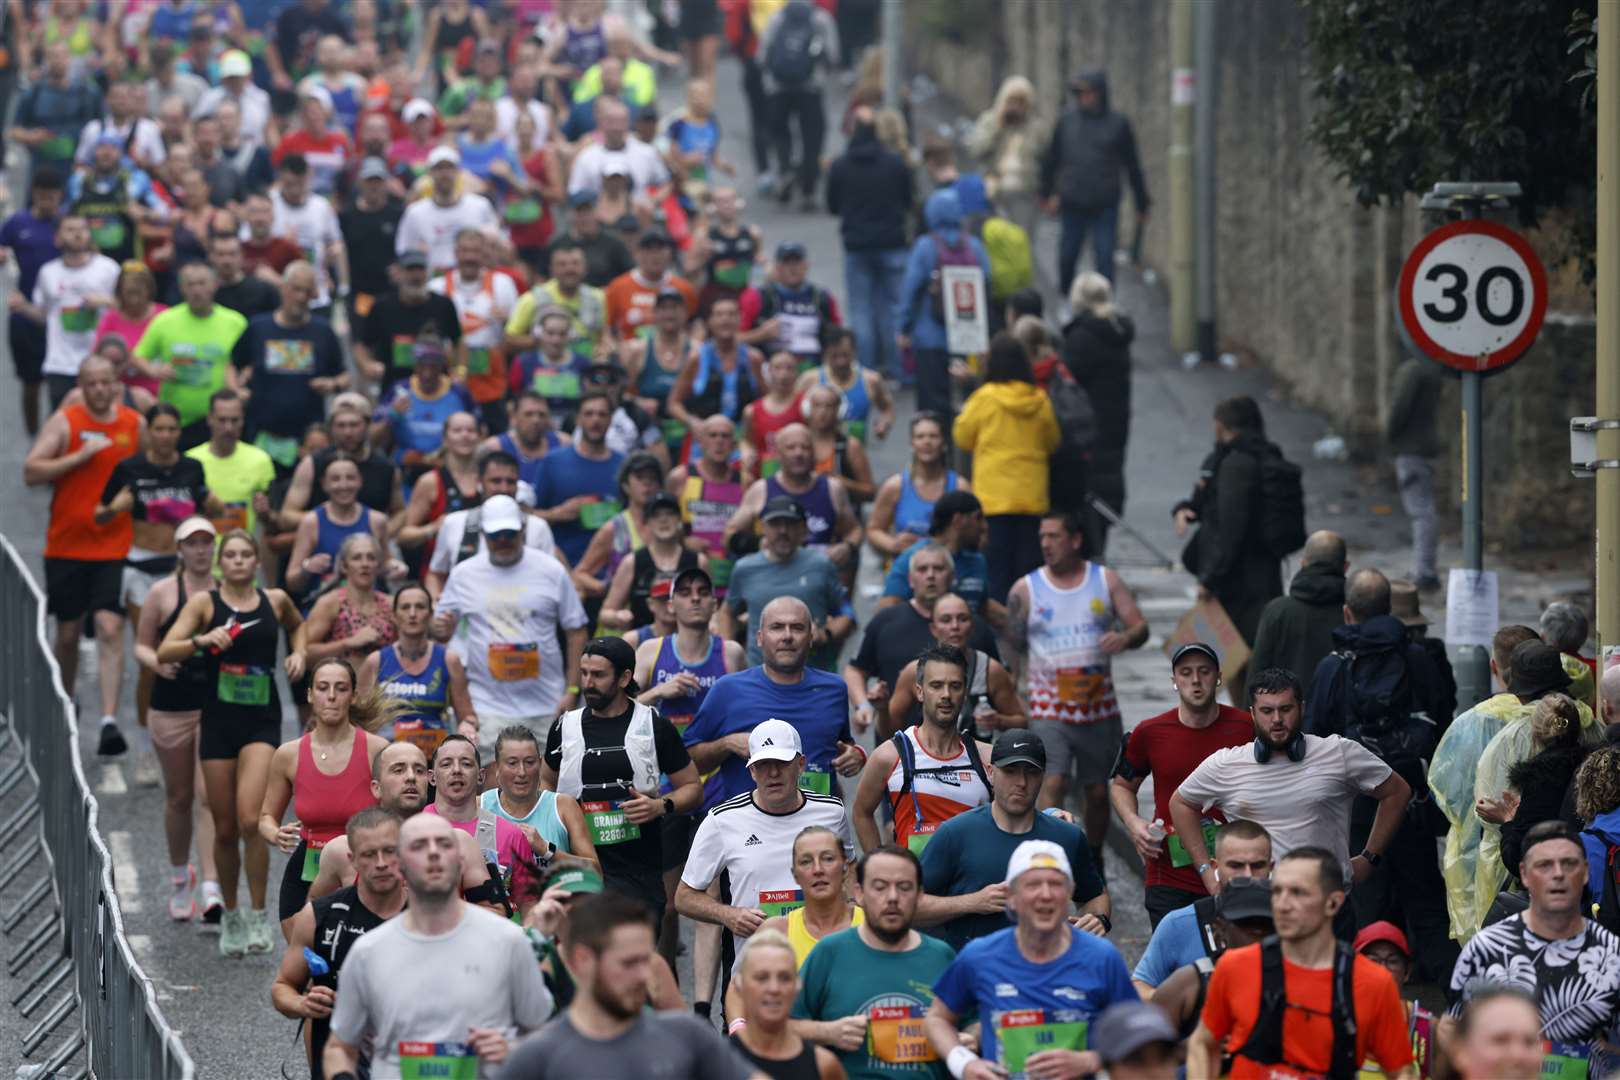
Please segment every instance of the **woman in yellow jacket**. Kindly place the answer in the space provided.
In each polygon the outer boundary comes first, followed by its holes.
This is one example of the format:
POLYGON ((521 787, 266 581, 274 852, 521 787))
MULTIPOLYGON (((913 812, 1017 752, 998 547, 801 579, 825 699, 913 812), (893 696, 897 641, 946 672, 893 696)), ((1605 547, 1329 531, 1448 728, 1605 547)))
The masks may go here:
POLYGON ((1047 395, 1035 385, 1032 364, 1024 345, 1005 331, 992 338, 987 363, 985 383, 970 396, 952 426, 955 445, 973 454, 972 484, 986 515, 988 531, 982 546, 988 565, 988 597, 1004 604, 1011 584, 1043 562, 1038 539, 1040 518, 1049 510, 1048 461, 1061 442, 1057 420, 1047 395))

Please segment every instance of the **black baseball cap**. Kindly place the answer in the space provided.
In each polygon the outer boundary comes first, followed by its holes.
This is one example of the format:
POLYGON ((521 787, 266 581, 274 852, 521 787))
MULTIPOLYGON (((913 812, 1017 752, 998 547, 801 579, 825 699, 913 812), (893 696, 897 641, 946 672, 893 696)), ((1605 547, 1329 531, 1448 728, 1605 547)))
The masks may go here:
POLYGON ((429 265, 426 252, 419 249, 408 249, 398 255, 398 263, 401 268, 425 268, 429 265))
POLYGON ((668 284, 659 289, 655 297, 655 306, 670 302, 678 303, 684 307, 686 303, 686 296, 678 289, 668 284))
POLYGON ((659 511, 668 511, 680 515, 682 512, 680 503, 674 496, 665 491, 659 491, 649 498, 644 505, 644 517, 650 518, 659 511))
POLYGON ((797 258, 807 258, 807 248, 802 242, 790 240, 779 244, 776 250, 775 257, 778 261, 797 258))
POLYGON ((1000 733, 995 740, 990 763, 998 768, 1014 764, 1025 764, 1044 770, 1047 763, 1047 757, 1043 742, 1039 736, 1026 730, 1011 730, 1000 733))
POLYGON ((759 517, 762 522, 786 518, 802 523, 808 520, 804 509, 796 500, 786 495, 778 495, 767 501, 759 517))
POLYGON ((714 586, 711 576, 707 570, 700 566, 694 565, 676 573, 671 582, 672 591, 678 588, 684 580, 693 577, 701 578, 704 583, 712 590, 714 586))
POLYGON ((660 247, 673 247, 673 241, 669 234, 661 228, 651 228, 642 232, 638 240, 637 246, 641 248, 660 247))
POLYGON ((1174 651, 1171 658, 1171 664, 1172 668, 1179 664, 1180 660, 1190 653, 1201 653, 1205 655, 1219 668, 1220 664, 1220 658, 1213 646, 1201 642, 1195 641, 1183 644, 1174 651))
POLYGON ((1216 901, 1216 912, 1218 916, 1233 922, 1238 922, 1248 919, 1273 919, 1269 881, 1250 878, 1236 878, 1226 882, 1216 901))

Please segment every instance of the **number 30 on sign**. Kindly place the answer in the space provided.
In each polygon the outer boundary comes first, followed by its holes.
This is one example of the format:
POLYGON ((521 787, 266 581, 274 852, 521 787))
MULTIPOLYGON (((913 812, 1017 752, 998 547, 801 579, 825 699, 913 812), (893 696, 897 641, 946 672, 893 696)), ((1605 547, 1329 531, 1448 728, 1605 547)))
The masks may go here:
POLYGON ((1418 350, 1437 362, 1460 371, 1487 373, 1507 368, 1532 344, 1542 324, 1547 304, 1546 276, 1541 262, 1524 238, 1509 228, 1486 220, 1463 220, 1446 225, 1426 235, 1413 250, 1404 264, 1397 290, 1402 324, 1418 350))

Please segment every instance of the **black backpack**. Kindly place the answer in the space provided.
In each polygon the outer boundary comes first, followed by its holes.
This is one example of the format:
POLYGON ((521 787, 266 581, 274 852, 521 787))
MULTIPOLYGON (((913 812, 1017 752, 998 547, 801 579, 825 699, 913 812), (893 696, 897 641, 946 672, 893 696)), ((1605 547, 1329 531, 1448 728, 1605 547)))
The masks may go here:
MULTIPOLYGON (((916 775, 923 774, 955 773, 960 771, 960 766, 937 766, 917 767, 913 746, 903 731, 898 731, 890 738, 896 748, 902 771, 902 785, 894 801, 895 807, 913 790, 916 775)), ((977 743, 971 734, 962 734, 961 739, 970 766, 987 791, 993 791, 990 779, 985 769, 977 743)), ((914 800, 914 814, 917 805, 914 800)))
POLYGON ((1267 449, 1258 456, 1261 505, 1258 524, 1260 541, 1267 553, 1279 558, 1284 558, 1303 547, 1307 538, 1301 467, 1286 459, 1275 445, 1268 444, 1267 449))
MULTIPOLYGON (((1283 1047, 1283 1027, 1288 1004, 1285 973, 1280 939, 1273 934, 1261 941, 1261 979, 1259 1012, 1247 1041, 1233 1052, 1259 1064, 1285 1064, 1301 1074, 1310 1072, 1285 1059, 1283 1047)), ((1358 1072, 1357 1045, 1358 1026, 1353 989, 1354 954, 1348 942, 1335 941, 1335 953, 1332 971, 1332 1005, 1333 1035, 1327 1076, 1333 1080, 1354 1080, 1358 1072)))
POLYGON ((765 59, 765 67, 774 82, 782 87, 795 88, 804 86, 811 82, 823 50, 823 44, 816 24, 814 8, 809 0, 791 0, 780 14, 781 22, 771 40, 765 59))
POLYGON ((1357 742, 1396 770, 1419 770, 1433 752, 1436 727, 1420 703, 1415 702, 1405 653, 1405 642, 1388 649, 1360 654, 1350 650, 1338 650, 1334 655, 1340 658, 1338 696, 1343 708, 1342 727, 1344 736, 1357 742))
POLYGON ((1055 366, 1047 390, 1061 434, 1061 443, 1054 457, 1071 460, 1082 457, 1089 452, 1096 440, 1097 432, 1097 417, 1089 394, 1060 360, 1055 366))

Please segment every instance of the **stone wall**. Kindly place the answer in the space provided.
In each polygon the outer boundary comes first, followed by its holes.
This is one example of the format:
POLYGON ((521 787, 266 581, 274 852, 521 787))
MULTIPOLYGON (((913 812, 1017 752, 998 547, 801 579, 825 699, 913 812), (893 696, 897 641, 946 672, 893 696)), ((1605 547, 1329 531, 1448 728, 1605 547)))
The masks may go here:
MULTIPOLYGON (((1217 27, 1218 323, 1222 346, 1276 373, 1297 399, 1330 415, 1358 452, 1377 456, 1380 419, 1401 349, 1395 330, 1392 291, 1404 256, 1425 228, 1412 200, 1396 208, 1362 209, 1306 135, 1315 104, 1309 90, 1303 16, 1294 0, 1246 0, 1222 5, 1217 27)), ((1082 66, 1099 65, 1108 70, 1112 106, 1132 118, 1154 208, 1143 257, 1160 268, 1168 266, 1169 23, 1167 3, 1123 4, 1106 0, 956 0, 973 32, 952 36, 921 28, 913 7, 906 59, 974 113, 990 104, 1000 79, 1016 71, 1034 79, 1048 117, 1066 105, 1067 75, 1082 66)), ((1567 418, 1591 411, 1593 342, 1590 293, 1564 267, 1554 267, 1554 308, 1564 308, 1520 365, 1487 382, 1487 480, 1510 498, 1487 522, 1487 540, 1508 547, 1572 542, 1591 536, 1591 484, 1568 477, 1567 418)), ((1563 249, 1558 237, 1531 236, 1546 259, 1563 249)), ((1443 434, 1455 457, 1459 431, 1448 423, 1443 434)))

